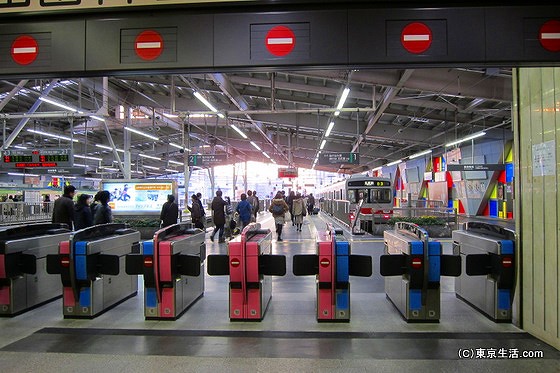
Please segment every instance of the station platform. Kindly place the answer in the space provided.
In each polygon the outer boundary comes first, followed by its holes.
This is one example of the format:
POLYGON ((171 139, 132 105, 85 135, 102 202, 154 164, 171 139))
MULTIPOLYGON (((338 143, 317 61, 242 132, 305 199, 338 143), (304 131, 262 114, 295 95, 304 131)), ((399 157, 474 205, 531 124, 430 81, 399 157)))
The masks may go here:
MULTIPOLYGON (((351 236, 347 230, 343 234, 351 242, 353 254, 373 256, 373 277, 351 277, 352 296, 351 305, 352 319, 347 323, 318 323, 315 316, 316 288, 314 277, 297 277, 292 274, 292 256, 296 254, 312 254, 316 252, 315 239, 317 230, 324 230, 327 222, 336 223, 323 214, 306 217, 302 233, 287 223, 283 229, 283 242, 277 242, 273 232, 273 253, 287 256, 286 276, 273 278, 273 296, 265 317, 261 322, 231 322, 228 316, 228 278, 224 276, 207 276, 204 296, 175 321, 144 320, 142 286, 139 278, 139 294, 94 319, 63 319, 62 301, 58 300, 15 317, 0 319, 0 366, 3 373, 12 372, 185 372, 356 372, 376 371, 396 372, 413 370, 417 372, 448 371, 465 371, 480 372, 500 369, 512 372, 540 371, 545 372, 559 371, 560 352, 511 324, 495 323, 456 298, 453 278, 442 278, 441 314, 440 323, 414 324, 405 322, 397 310, 386 298, 383 278, 379 273, 379 259, 383 252, 383 239, 367 235, 351 236), (522 352, 542 352, 542 357, 522 358, 522 352), (477 353, 483 353, 484 358, 477 358, 477 353), (490 357, 493 350, 497 357, 490 357)), ((226 254, 227 245, 209 241, 210 228, 206 238, 207 254, 226 254)), ((268 212, 257 216, 262 227, 274 230, 274 220, 268 212)), ((442 240, 445 253, 452 253, 451 240, 442 240)))

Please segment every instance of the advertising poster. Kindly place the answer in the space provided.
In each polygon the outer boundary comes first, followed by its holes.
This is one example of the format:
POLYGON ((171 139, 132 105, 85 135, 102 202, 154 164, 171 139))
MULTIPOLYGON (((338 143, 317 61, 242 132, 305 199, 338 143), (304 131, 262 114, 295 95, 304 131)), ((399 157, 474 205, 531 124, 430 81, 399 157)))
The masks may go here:
POLYGON ((124 181, 120 182, 107 181, 109 182, 103 182, 103 189, 111 192, 111 199, 109 204, 114 214, 131 213, 135 214, 150 213, 160 213, 162 206, 167 200, 167 196, 174 193, 172 181, 163 181, 147 182, 124 181))

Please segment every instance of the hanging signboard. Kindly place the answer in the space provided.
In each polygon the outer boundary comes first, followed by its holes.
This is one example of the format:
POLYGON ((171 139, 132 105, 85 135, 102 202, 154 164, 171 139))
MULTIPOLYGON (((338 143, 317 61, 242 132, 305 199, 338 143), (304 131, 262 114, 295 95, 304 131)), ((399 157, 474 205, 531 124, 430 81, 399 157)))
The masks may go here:
POLYGON ((207 154, 203 155, 188 155, 188 165, 191 166, 199 166, 199 167, 219 165, 225 164, 227 160, 227 155, 223 154, 212 155, 207 154))
POLYGON ((278 178, 293 178, 298 177, 298 169, 296 168, 278 168, 278 178))
POLYGON ((319 165, 347 164, 359 164, 359 153, 321 153, 318 160, 319 165))

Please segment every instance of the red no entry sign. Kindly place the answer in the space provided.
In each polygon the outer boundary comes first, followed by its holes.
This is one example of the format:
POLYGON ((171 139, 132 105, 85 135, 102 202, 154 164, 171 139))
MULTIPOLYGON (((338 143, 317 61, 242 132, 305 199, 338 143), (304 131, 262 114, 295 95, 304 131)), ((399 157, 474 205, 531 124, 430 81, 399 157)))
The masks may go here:
POLYGON ((408 52, 416 54, 422 53, 429 49, 432 42, 432 33, 429 27, 423 23, 419 22, 413 22, 404 27, 401 33, 401 42, 403 46, 408 52))
POLYGON ((135 40, 134 47, 136 53, 141 59, 150 61, 155 59, 159 57, 163 51, 164 45, 163 39, 161 35, 157 32, 152 30, 147 30, 142 32, 137 36, 135 40))
POLYGON ((37 41, 32 37, 27 35, 23 35, 16 38, 13 42, 11 46, 11 56, 14 61, 18 64, 23 65, 27 65, 35 61, 38 55, 39 50, 37 41))
POLYGON ((276 56, 284 56, 292 52, 295 46, 296 40, 294 32, 290 28, 283 26, 276 26, 269 30, 265 38, 266 47, 270 53, 276 56))
POLYGON ((549 51, 556 52, 560 51, 560 21, 556 20, 552 20, 547 22, 542 25, 539 31, 539 40, 542 46, 549 51))

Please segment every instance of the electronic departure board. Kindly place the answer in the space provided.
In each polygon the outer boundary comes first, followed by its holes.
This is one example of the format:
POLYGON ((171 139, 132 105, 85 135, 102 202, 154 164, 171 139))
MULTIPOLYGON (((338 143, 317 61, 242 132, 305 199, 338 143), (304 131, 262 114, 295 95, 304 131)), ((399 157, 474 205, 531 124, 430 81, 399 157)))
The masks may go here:
POLYGON ((71 149, 59 149, 49 148, 47 149, 16 149, 3 151, 1 157, 2 161, 1 166, 3 168, 15 168, 19 169, 28 168, 41 168, 64 167, 73 167, 73 157, 71 149))

